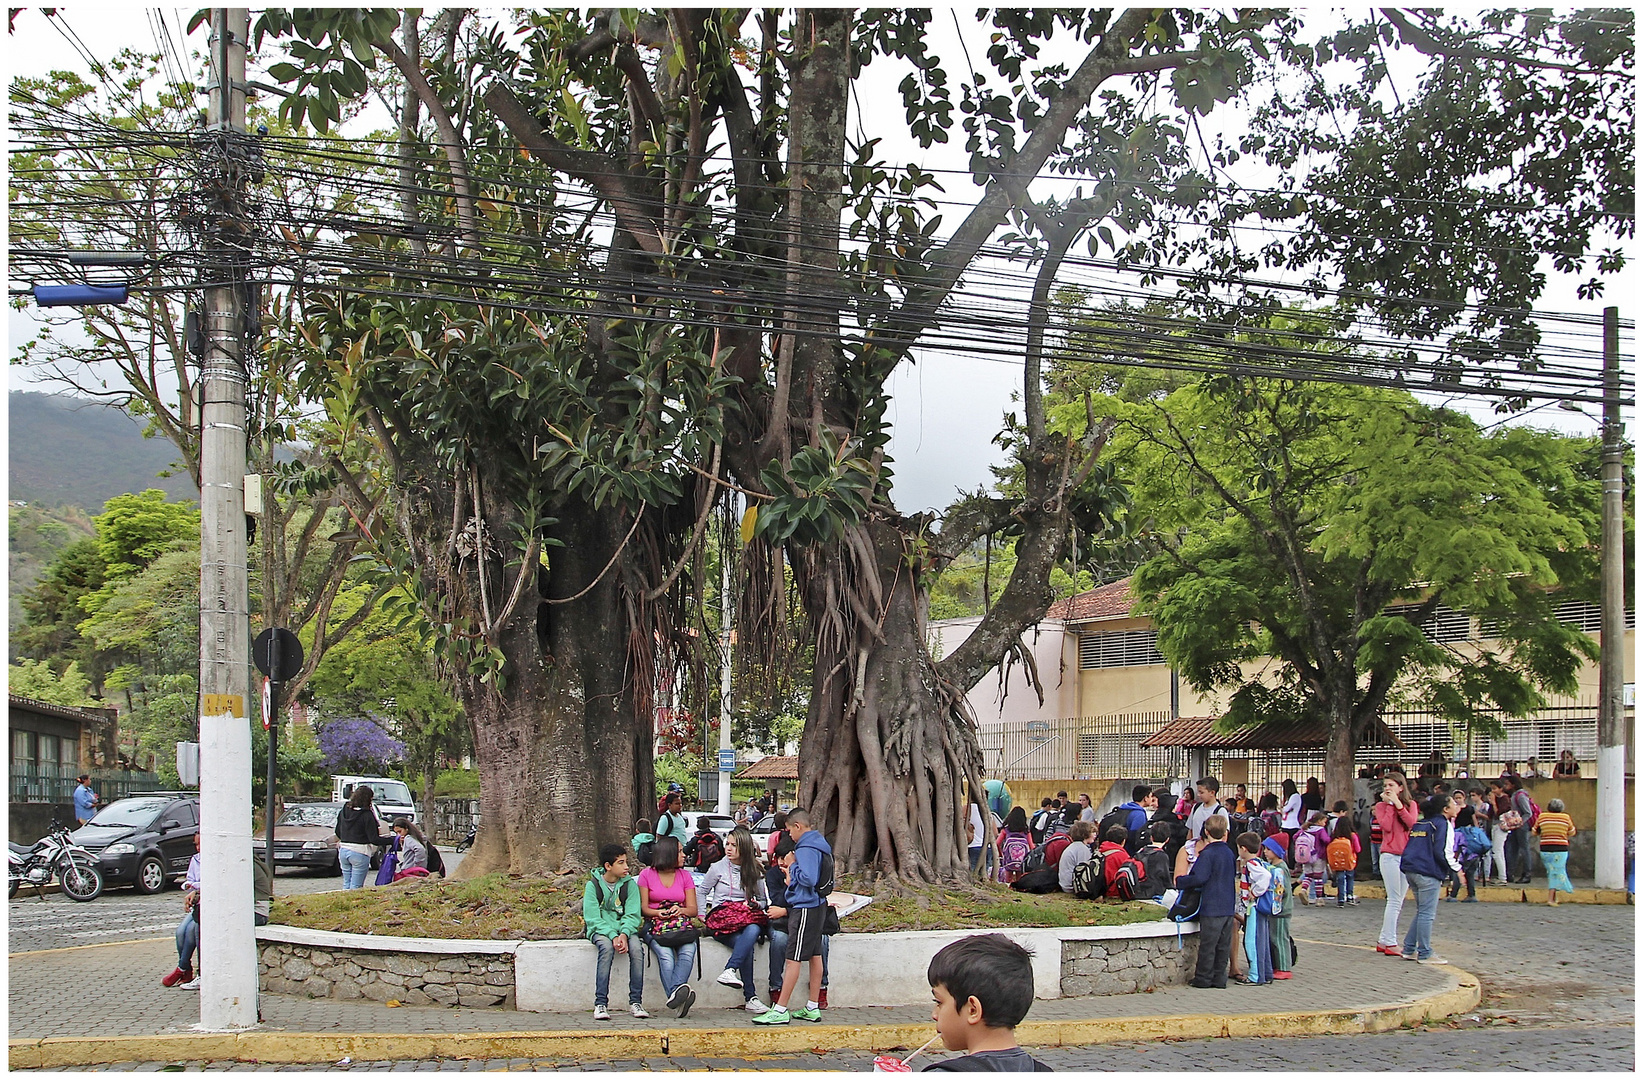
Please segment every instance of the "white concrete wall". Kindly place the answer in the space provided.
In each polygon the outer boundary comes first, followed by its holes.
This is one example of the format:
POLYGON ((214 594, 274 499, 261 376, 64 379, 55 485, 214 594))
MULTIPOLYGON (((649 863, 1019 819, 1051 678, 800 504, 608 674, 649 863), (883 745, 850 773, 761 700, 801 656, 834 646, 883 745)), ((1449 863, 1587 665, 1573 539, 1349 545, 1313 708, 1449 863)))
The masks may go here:
MULTIPOLYGON (((1022 641, 1034 657, 1045 698, 1042 706, 1025 670, 1018 664, 1011 668, 1007 694, 1001 686, 998 668, 991 669, 966 696, 979 723, 1004 722, 1018 724, 1080 714, 1076 711, 1078 686, 1075 654, 1074 666, 1067 669, 1070 677, 1064 678, 1064 632, 1061 621, 1047 620, 1022 634, 1022 641)), ((930 649, 939 656, 950 656, 980 624, 980 616, 931 622, 928 629, 930 649)))

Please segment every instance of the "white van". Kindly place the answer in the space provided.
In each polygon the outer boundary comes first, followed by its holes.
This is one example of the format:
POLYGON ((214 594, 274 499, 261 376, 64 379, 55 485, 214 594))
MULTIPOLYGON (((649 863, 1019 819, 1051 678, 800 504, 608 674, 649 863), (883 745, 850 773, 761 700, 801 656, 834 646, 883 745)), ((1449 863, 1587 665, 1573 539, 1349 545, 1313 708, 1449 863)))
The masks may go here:
POLYGON ((404 815, 420 826, 421 822, 408 785, 402 781, 384 777, 353 775, 333 775, 332 802, 347 802, 357 784, 367 784, 372 790, 374 807, 385 825, 391 824, 393 817, 404 815))

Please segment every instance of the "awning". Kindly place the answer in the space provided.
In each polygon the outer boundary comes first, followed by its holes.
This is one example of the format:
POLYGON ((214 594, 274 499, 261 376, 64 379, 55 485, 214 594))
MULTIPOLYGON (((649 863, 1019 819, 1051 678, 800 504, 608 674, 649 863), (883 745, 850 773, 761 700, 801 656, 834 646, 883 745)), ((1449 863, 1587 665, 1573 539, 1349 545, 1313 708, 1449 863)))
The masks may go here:
MULTIPOLYGON (((1217 731, 1218 717, 1180 717, 1140 743, 1142 747, 1173 747, 1252 750, 1323 749, 1328 743, 1328 732, 1323 724, 1305 722, 1260 724, 1231 731, 1217 731)), ((1376 720, 1363 746, 1405 749, 1405 744, 1384 722, 1376 720)))

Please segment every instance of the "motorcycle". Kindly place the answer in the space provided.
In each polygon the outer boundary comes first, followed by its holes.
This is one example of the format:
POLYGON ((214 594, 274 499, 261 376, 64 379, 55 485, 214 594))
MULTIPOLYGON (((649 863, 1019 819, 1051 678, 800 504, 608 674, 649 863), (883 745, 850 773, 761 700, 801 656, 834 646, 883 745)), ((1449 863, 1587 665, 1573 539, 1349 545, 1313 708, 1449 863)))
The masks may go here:
POLYGON ((84 902, 96 899, 103 892, 104 880, 94 855, 86 849, 74 843, 66 826, 56 821, 51 832, 31 847, 8 842, 9 898, 14 897, 24 883, 42 889, 55 875, 63 893, 75 901, 84 902))
POLYGON ((457 843, 455 850, 460 853, 466 851, 472 846, 475 841, 477 833, 477 827, 471 827, 465 838, 457 843))

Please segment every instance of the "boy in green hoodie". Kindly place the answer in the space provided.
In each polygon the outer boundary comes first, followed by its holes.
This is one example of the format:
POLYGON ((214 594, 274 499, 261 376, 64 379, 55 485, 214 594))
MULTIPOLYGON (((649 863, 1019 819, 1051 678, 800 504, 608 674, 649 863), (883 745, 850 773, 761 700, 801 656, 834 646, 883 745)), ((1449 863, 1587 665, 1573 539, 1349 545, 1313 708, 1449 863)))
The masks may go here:
POLYGON ((606 843, 599 851, 601 870, 591 871, 584 890, 583 911, 586 937, 596 946, 597 958, 593 1019, 609 1020, 608 991, 611 968, 616 954, 626 954, 629 962, 629 1010, 636 1019, 649 1018, 642 1006, 645 960, 644 949, 639 937, 641 921, 641 904, 638 886, 628 874, 628 851, 623 845, 606 843))

